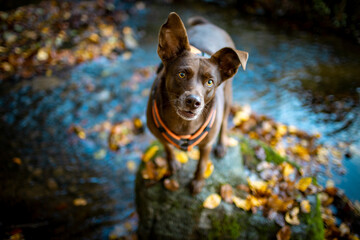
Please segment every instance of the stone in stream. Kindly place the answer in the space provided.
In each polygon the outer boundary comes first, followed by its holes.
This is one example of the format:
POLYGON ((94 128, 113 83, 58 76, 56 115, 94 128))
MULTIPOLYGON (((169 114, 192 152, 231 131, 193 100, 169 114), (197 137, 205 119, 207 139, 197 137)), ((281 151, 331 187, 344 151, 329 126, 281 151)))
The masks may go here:
MULTIPOLYGON (((245 239, 276 239, 276 235, 281 227, 271 220, 263 216, 260 210, 254 214, 250 211, 245 211, 236 207, 234 204, 230 204, 222 201, 218 207, 214 209, 204 209, 203 204, 204 200, 211 194, 220 192, 220 186, 227 183, 234 187, 246 182, 240 146, 238 145, 228 149, 226 156, 222 159, 211 158, 215 168, 211 176, 208 178, 202 192, 194 196, 189 192, 189 185, 196 168, 197 161, 190 159, 172 178, 177 180, 180 186, 178 190, 173 192, 166 189, 161 181, 148 186, 149 180, 144 180, 141 173, 145 165, 143 161, 139 169, 136 180, 136 202, 139 219, 138 235, 140 239, 245 239)), ((320 206, 316 196, 309 196, 312 211, 308 214, 304 214, 300 215, 301 224, 297 226, 291 226, 291 239, 323 239, 323 224, 320 213, 320 206)), ((157 155, 165 156, 160 144, 159 146, 160 150, 157 155)))

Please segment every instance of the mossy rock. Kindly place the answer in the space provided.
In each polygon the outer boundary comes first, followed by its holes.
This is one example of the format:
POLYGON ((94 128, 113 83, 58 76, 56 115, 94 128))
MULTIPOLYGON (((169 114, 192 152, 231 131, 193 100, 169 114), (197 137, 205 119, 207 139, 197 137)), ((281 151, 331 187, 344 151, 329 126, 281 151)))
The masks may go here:
MULTIPOLYGON (((253 240, 258 239, 276 239, 276 234, 280 228, 275 222, 262 216, 261 212, 254 214, 238 208, 234 205, 222 201, 218 207, 214 209, 207 209, 203 208, 203 202, 210 194, 219 193, 221 185, 227 183, 233 186, 233 188, 239 184, 246 182, 241 150, 240 144, 248 143, 248 141, 242 141, 239 145, 229 148, 226 156, 222 159, 211 158, 215 168, 211 176, 206 181, 206 183, 201 193, 195 196, 190 193, 189 186, 196 168, 197 161, 190 159, 173 177, 180 183, 180 188, 174 192, 167 190, 160 181, 148 187, 148 182, 142 178, 141 172, 144 167, 142 162, 138 172, 136 182, 136 202, 139 219, 138 235, 140 239, 249 239, 253 240)), ((312 212, 305 215, 301 215, 301 225, 291 227, 292 232, 291 239, 323 239, 324 234, 319 205, 317 198, 313 196, 309 198, 312 206, 312 212)), ((161 148, 159 154, 165 156, 161 148)))

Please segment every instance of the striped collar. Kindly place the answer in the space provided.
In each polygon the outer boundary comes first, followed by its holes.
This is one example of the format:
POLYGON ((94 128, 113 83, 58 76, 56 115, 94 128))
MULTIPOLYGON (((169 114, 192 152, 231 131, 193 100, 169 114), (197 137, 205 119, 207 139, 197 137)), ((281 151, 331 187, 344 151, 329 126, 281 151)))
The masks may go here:
POLYGON ((177 135, 167 128, 161 119, 157 107, 156 101, 154 99, 152 109, 152 116, 154 120, 155 124, 157 128, 165 139, 168 142, 177 148, 186 151, 190 151, 193 147, 197 145, 206 137, 210 130, 213 125, 216 115, 216 110, 214 107, 208 117, 204 123, 194 134, 188 135, 177 135))

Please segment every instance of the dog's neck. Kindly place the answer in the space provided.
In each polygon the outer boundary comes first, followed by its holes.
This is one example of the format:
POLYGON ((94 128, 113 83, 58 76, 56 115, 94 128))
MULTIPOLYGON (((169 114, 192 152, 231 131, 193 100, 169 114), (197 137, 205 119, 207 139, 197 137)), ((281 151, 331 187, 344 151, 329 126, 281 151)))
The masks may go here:
POLYGON ((155 90, 153 94, 153 99, 155 99, 158 105, 159 109, 159 114, 162 120, 167 127, 174 133, 178 135, 183 135, 192 134, 196 132, 204 123, 210 114, 214 104, 215 99, 212 99, 205 107, 202 114, 198 118, 194 120, 186 120, 180 117, 177 113, 173 106, 171 105, 169 97, 165 87, 165 80, 163 74, 159 73, 159 81, 155 90))

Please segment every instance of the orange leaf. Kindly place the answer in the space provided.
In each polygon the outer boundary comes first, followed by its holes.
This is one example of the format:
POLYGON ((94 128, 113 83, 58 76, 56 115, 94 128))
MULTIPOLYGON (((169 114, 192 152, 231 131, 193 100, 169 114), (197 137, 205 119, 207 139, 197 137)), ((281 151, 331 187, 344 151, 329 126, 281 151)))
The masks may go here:
POLYGON ((277 233, 276 238, 277 236, 277 240, 290 240, 291 232, 291 228, 287 225, 286 225, 280 229, 277 233))
POLYGON ((227 184, 225 184, 221 186, 220 190, 220 194, 223 200, 228 203, 232 203, 233 190, 232 189, 231 185, 227 184))
POLYGON ((21 159, 17 157, 14 157, 13 160, 13 162, 17 164, 17 165, 21 165, 22 163, 21 159))
POLYGON ((164 184, 165 188, 171 191, 175 191, 179 189, 179 183, 174 179, 168 179, 168 178, 164 180, 164 184))
POLYGON ((221 202, 221 198, 220 195, 214 193, 214 194, 209 195, 205 200, 203 203, 203 206, 204 208, 213 209, 217 207, 218 207, 221 202))

